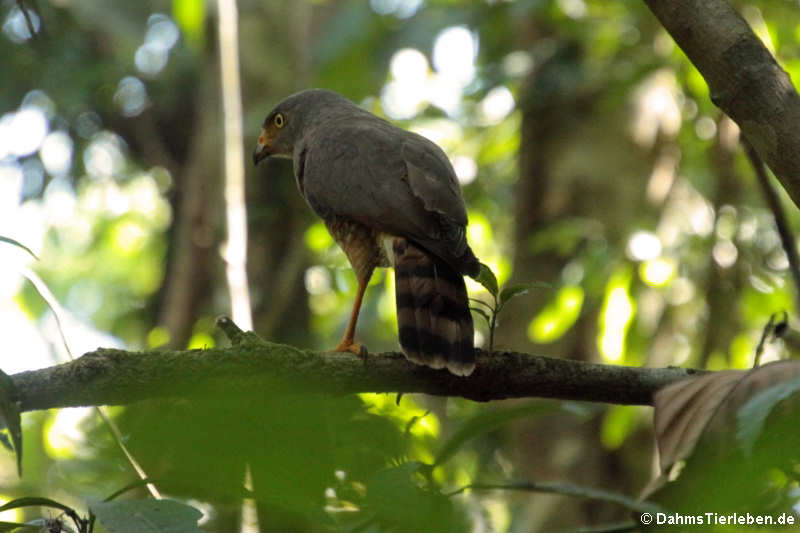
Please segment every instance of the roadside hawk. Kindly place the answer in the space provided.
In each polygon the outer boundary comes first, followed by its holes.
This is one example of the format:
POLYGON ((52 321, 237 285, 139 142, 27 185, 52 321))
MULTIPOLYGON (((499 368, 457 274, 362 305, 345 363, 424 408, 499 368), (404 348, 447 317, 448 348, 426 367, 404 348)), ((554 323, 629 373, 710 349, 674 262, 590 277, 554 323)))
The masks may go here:
POLYGON ((453 374, 467 376, 475 369, 475 358, 473 325, 463 275, 478 276, 480 263, 467 243, 465 233, 467 219, 465 206, 454 170, 444 152, 430 140, 397 127, 363 109, 341 95, 327 90, 311 89, 287 97, 267 115, 253 155, 254 164, 270 156, 290 157, 299 191, 345 253, 356 275, 358 288, 349 322, 342 340, 336 350, 366 355, 365 347, 353 340, 363 295, 375 267, 394 267, 399 341, 405 355, 412 362, 436 368, 446 368, 453 374))

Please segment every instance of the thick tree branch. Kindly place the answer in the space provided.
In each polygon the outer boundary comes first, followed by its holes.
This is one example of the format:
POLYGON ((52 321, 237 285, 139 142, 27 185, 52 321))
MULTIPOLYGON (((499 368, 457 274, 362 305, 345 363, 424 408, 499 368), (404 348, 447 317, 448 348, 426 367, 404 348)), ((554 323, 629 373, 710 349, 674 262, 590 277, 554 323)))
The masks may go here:
POLYGON ((703 76, 708 84, 712 101, 735 121, 762 159, 772 170, 796 204, 800 205, 800 98, 789 77, 740 15, 724 0, 645 0, 650 9, 703 76))
POLYGON ((372 354, 365 361, 351 354, 317 353, 262 341, 251 334, 239 334, 229 321, 226 331, 235 343, 232 347, 203 350, 131 352, 113 349, 101 349, 86 354, 74 361, 39 370, 12 375, 23 411, 58 407, 125 404, 156 397, 226 394, 253 395, 256 391, 273 390, 343 394, 360 392, 423 393, 442 396, 458 396, 477 401, 526 397, 539 397, 625 404, 651 404, 653 393, 663 386, 696 373, 690 369, 673 368, 655 369, 593 364, 513 352, 479 353, 477 369, 469 379, 411 364, 399 353, 372 354))

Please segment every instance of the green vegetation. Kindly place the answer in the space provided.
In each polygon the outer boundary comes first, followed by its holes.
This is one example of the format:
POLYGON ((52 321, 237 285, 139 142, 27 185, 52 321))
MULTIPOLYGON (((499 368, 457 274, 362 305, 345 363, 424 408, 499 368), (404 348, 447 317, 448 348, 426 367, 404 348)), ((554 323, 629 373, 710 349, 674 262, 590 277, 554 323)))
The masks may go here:
MULTIPOLYGON (((738 128, 713 105, 704 80, 642 2, 578 0, 502 1, 420 0, 238 2, 245 154, 256 141, 265 112, 286 95, 311 86, 335 89, 375 113, 437 141, 452 159, 469 209, 468 240, 494 275, 466 282, 475 308, 476 339, 485 350, 508 350, 630 366, 750 369, 757 350, 762 362, 789 358, 796 345, 794 329, 758 342, 773 313, 796 317, 797 292, 779 236, 738 138, 738 128)), ((226 342, 213 318, 230 312, 226 276, 222 125, 216 4, 187 0, 77 2, 0 2, 0 337, 3 343, 0 380, 102 347, 200 349, 226 342), (51 305, 28 279, 39 276, 63 308, 59 325, 51 305)), ((484 404, 453 398, 368 393, 343 397, 265 392, 254 398, 155 399, 108 409, 124 443, 162 494, 184 531, 195 531, 193 507, 203 512, 198 528, 215 532, 308 531, 384 532, 437 531, 551 532, 630 521, 630 508, 652 476, 653 408, 532 400, 484 404), (518 490, 478 490, 480 485, 518 490)), ((289 162, 271 161, 247 170, 248 270, 255 333, 270 341, 321 351, 336 346, 347 321, 357 283, 345 257, 297 193, 289 162)), ((18 415, 12 392, 0 385, 0 412, 7 425, 0 459, 1 530, 35 519, 59 520, 79 528, 97 517, 96 531, 138 531, 113 524, 126 513, 158 513, 141 483, 110 505, 94 503, 138 478, 113 435, 92 408, 42 411, 18 415), (39 501, 66 515, 29 506, 39 501)), ((784 416, 800 382, 773 374, 762 391, 723 412, 694 462, 684 457, 670 466, 687 466, 686 485, 671 484, 652 501, 680 508, 684 494, 714 494, 703 503, 770 514, 797 504, 797 417, 784 416)), ((800 78, 800 21, 795 0, 763 0, 733 4, 796 83, 800 78)), ((372 353, 398 349, 393 272, 376 271, 366 294, 357 334, 372 353)), ((800 229, 800 212, 780 188, 790 228, 800 229)))

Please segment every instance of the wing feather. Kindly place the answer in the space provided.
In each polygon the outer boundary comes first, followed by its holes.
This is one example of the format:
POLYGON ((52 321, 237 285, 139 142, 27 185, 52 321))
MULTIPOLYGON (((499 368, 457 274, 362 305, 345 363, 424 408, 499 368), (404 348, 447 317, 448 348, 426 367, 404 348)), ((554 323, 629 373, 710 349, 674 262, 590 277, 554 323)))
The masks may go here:
POLYGON ((447 158, 438 146, 423 137, 395 127, 380 119, 368 116, 329 128, 318 128, 296 148, 297 154, 305 152, 303 193, 310 206, 324 219, 333 215, 347 217, 389 234, 410 238, 457 268, 467 246, 464 231, 467 221, 466 210, 454 172, 447 158))

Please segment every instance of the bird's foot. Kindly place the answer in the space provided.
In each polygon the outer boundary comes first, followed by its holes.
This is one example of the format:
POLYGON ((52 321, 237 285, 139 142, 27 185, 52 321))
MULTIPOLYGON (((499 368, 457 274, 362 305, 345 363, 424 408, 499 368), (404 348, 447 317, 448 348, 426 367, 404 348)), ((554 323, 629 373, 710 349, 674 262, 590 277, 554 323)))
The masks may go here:
POLYGON ((365 361, 368 355, 368 350, 362 343, 350 342, 343 341, 332 351, 337 352, 348 352, 358 356, 365 361))

